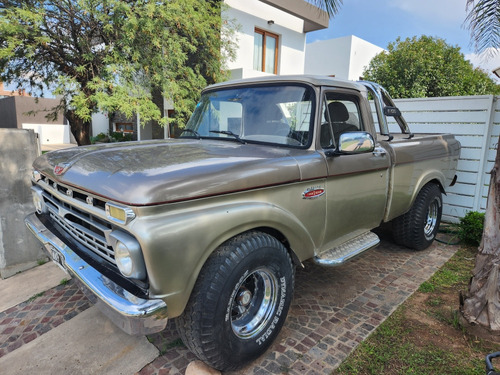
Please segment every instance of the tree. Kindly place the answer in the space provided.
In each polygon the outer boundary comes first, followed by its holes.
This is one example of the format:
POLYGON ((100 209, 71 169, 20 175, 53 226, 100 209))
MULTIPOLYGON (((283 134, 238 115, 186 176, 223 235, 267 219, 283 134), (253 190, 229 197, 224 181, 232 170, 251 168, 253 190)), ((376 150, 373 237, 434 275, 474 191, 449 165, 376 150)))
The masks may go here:
POLYGON ((426 36, 408 38, 404 41, 399 38, 388 46, 388 51, 380 53, 373 58, 364 74, 364 78, 381 84, 396 98, 427 97, 471 95, 500 94, 500 89, 486 73, 479 69, 474 69, 471 63, 465 59, 459 47, 450 46, 442 39, 426 36))
MULTIPOLYGON (((461 298, 461 310, 463 318, 469 323, 469 327, 473 327, 473 332, 482 336, 494 337, 497 341, 500 335, 500 197, 500 137, 499 137, 494 165, 491 174, 482 240, 478 250, 472 277, 467 294, 461 298)), ((468 0, 467 4, 469 12, 466 21, 471 31, 471 36, 478 53, 490 47, 500 48, 500 7, 497 0, 482 0, 478 1, 468 0)))
POLYGON ((71 130, 79 145, 89 143, 91 114, 99 110, 111 112, 119 111, 130 117, 135 113, 139 114, 142 121, 155 120, 165 123, 165 119, 153 99, 154 91, 170 99, 176 104, 176 117, 186 117, 195 106, 199 91, 208 84, 222 80, 225 76, 222 69, 226 56, 232 56, 232 42, 221 33, 221 2, 198 0, 161 0, 153 2, 146 0, 7 0, 0 3, 0 77, 3 81, 14 82, 20 87, 27 86, 30 91, 43 95, 48 89, 62 98, 59 106, 53 110, 62 109, 70 124, 71 130))

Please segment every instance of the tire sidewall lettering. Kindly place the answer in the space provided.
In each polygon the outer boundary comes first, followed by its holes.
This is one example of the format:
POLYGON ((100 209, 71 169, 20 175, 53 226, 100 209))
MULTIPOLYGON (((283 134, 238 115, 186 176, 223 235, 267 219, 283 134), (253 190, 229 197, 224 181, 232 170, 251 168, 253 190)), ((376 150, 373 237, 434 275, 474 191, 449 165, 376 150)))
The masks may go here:
POLYGON ((270 337, 271 337, 278 323, 283 312, 284 307, 287 294, 286 285, 286 277, 282 276, 279 280, 279 291, 280 289, 279 297, 280 301, 277 307, 275 315, 269 326, 260 337, 258 337, 255 341, 258 345, 262 345, 270 337))

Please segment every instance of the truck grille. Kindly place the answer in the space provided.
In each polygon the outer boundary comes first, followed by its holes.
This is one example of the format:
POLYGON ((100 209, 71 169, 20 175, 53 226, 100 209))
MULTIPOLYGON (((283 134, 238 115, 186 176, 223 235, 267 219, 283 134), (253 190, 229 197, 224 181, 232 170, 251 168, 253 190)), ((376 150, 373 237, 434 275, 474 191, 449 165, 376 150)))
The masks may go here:
MULTIPOLYGON (((61 200, 48 189, 44 189, 43 195, 44 201, 48 209, 51 220, 73 239, 97 255, 116 266, 113 248, 107 244, 106 237, 106 233, 110 233, 113 230, 111 224, 92 214, 81 210, 75 206, 61 200)), ((68 189, 72 192, 73 198, 77 199, 74 192, 65 186, 57 184, 47 178, 43 181, 56 191, 67 195, 68 189)), ((85 194, 77 193, 82 196, 80 200, 86 201, 85 194)))

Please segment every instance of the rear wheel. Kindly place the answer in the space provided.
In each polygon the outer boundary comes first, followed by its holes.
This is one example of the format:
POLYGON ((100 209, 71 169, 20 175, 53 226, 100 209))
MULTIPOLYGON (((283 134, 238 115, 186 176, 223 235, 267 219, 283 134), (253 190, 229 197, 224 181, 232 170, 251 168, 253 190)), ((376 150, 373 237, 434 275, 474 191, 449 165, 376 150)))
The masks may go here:
POLYGON ((433 183, 429 183, 422 188, 417 197, 411 209, 405 214, 393 220, 393 236, 396 243, 417 250, 423 250, 430 246, 434 240, 438 231, 441 219, 442 211, 442 195, 439 186, 433 183))
POLYGON ((177 319, 177 326, 184 342, 195 355, 214 368, 225 371, 235 369, 263 354, 278 334, 285 320, 291 302, 294 285, 294 268, 290 257, 285 247, 276 238, 261 232, 249 232, 234 238, 223 245, 207 261, 200 274, 188 304, 183 315, 177 319))

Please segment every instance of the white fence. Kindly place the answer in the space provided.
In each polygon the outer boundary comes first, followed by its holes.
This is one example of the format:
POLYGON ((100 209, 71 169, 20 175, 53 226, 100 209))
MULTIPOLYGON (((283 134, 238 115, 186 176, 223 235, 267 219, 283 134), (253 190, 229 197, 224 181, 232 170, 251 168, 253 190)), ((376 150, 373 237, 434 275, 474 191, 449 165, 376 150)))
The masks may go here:
MULTIPOLYGON (((447 190, 447 194, 444 198, 443 221, 456 222, 469 211, 484 211, 486 207, 487 196, 490 179, 490 172, 493 166, 500 133, 500 97, 488 96, 449 97, 395 100, 397 106, 401 110, 413 133, 453 133, 461 143, 462 147, 461 155, 457 169, 458 179, 456 185, 447 190)), ((401 132, 395 123, 390 123, 390 131, 395 132, 401 132)))

